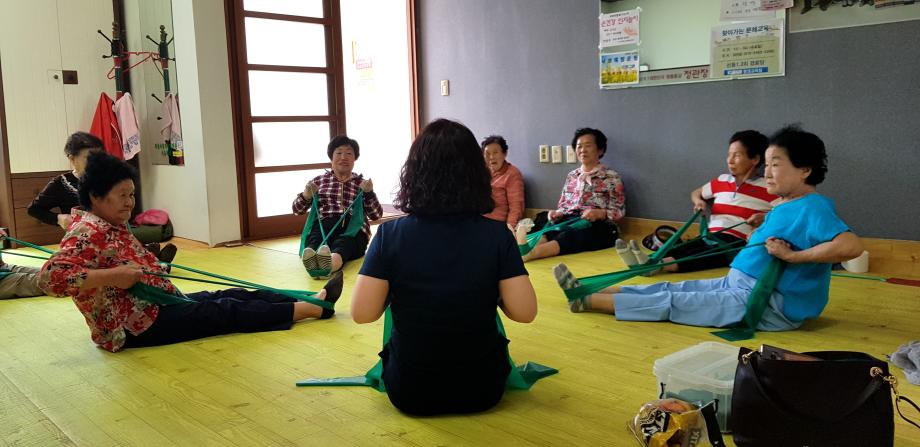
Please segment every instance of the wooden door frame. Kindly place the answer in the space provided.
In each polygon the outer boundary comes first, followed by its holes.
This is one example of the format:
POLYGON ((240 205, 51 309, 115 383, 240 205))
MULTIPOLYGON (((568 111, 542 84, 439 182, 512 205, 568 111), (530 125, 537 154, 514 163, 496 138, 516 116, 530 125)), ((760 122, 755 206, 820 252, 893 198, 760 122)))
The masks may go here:
MULTIPOLYGON (((339 0, 324 0, 324 19, 306 19, 301 17, 266 13, 252 13, 242 14, 242 0, 224 0, 227 35, 228 59, 230 63, 231 103, 232 108, 240 217, 241 237, 244 241, 292 234, 286 229, 293 225, 303 226, 306 216, 286 215, 268 217, 267 231, 255 232, 254 225, 256 211, 251 204, 255 204, 254 162, 252 153, 245 148, 252 147, 251 122, 271 122, 272 118, 254 118, 243 112, 250 107, 249 98, 240 93, 244 87, 248 90, 248 71, 243 20, 247 17, 273 18, 325 24, 330 21, 339 25, 326 28, 327 55, 327 69, 322 70, 272 66, 259 66, 281 71, 316 72, 331 74, 328 78, 330 84, 329 111, 336 111, 330 122, 332 134, 346 133, 343 50, 341 38, 341 13, 339 0)), ((420 130, 418 97, 415 0, 407 0, 407 30, 409 57, 408 65, 410 81, 410 111, 411 135, 413 140, 420 130)), ((329 163, 299 165, 296 169, 312 169, 331 167, 329 163)), ((258 172, 287 171, 292 166, 277 168, 260 168, 258 172)), ((314 117, 294 117, 301 121, 317 120, 314 117)), ((290 117, 276 121, 291 121, 290 117)))
POLYGON ((9 229, 10 236, 16 234, 12 194, 11 173, 9 161, 8 134, 6 120, 4 95, 2 73, 2 58, 0 58, 0 146, 2 146, 2 153, 0 153, 0 225, 9 229))

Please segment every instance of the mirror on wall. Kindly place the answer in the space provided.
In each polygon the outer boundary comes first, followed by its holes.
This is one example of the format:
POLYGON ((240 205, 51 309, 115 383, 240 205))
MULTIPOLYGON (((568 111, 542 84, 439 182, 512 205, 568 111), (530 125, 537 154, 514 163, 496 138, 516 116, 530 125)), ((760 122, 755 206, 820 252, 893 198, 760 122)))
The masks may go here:
POLYGON ((184 149, 182 138, 179 99, 179 87, 176 76, 177 61, 175 55, 175 40, 171 0, 123 0, 128 21, 127 33, 131 51, 152 53, 151 59, 132 69, 132 89, 141 129, 142 153, 149 163, 156 165, 184 165, 184 149))
POLYGON ((784 75, 784 58, 786 5, 791 6, 792 2, 787 0, 687 0, 678 2, 670 0, 601 0, 599 10, 599 86, 606 89, 784 75))

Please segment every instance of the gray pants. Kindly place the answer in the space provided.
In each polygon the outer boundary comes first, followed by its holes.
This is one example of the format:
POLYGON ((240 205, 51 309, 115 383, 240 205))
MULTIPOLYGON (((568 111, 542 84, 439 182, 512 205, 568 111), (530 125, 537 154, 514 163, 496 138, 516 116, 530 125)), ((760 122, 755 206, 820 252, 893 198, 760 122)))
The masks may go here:
POLYGON ((6 271, 12 272, 0 279, 0 299, 41 296, 47 294, 38 287, 38 274, 40 269, 33 267, 10 265, 12 264, 3 264, 1 268, 6 271))

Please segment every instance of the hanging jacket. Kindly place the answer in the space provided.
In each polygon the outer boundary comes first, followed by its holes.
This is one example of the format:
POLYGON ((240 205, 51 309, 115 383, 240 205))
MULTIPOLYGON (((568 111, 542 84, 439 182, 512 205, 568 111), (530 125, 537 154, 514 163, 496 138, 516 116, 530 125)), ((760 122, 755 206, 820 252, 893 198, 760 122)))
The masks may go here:
POLYGON ((113 100, 105 93, 101 93, 90 130, 90 133, 103 141, 105 153, 106 152, 120 159, 124 159, 121 134, 116 117, 113 110, 113 100))

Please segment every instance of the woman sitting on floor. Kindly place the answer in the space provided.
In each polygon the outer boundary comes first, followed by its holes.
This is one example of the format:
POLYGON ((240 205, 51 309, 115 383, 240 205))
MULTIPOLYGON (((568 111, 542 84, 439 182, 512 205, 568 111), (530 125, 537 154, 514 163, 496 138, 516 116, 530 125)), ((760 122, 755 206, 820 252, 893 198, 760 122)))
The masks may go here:
POLYGON ((510 368, 507 351, 508 340, 499 333, 496 322, 496 306, 514 321, 529 323, 535 318, 537 310, 536 297, 514 239, 504 223, 485 218, 482 214, 493 209, 489 175, 473 133, 462 124, 441 119, 428 124, 412 145, 400 178, 400 190, 395 204, 409 216, 380 225, 372 242, 352 293, 352 317, 359 324, 378 320, 389 304, 393 323, 391 337, 380 353, 383 365, 382 378, 391 403, 403 412, 415 415, 480 412, 496 405, 502 397, 510 368))
POLYGON ((501 222, 505 222, 510 230, 514 231, 519 220, 523 217, 524 207, 524 184, 521 172, 507 160, 508 145, 504 138, 493 134, 482 141, 481 146, 486 163, 491 173, 492 198, 495 203, 495 208, 489 213, 484 216, 501 222))
MULTIPOLYGON (((619 233, 616 223, 625 216, 625 196, 623 184, 618 173, 599 162, 607 150, 607 138, 599 129, 583 128, 576 131, 572 141, 581 166, 568 174, 556 210, 549 211, 547 225, 564 221, 576 217, 591 221, 591 226, 587 228, 548 232, 543 235, 535 247, 522 258, 526 261, 559 255, 598 250, 614 246, 619 233)), ((519 244, 526 244, 526 229, 522 224, 517 230, 517 239, 519 244)))
MULTIPOLYGON (((752 130, 736 132, 730 139, 727 160, 728 174, 723 174, 713 179, 691 193, 691 199, 695 211, 706 211, 709 200, 713 201, 708 227, 708 240, 698 239, 672 247, 661 260, 665 263, 694 256, 713 249, 710 243, 716 241, 727 246, 740 246, 745 244, 753 230, 762 223, 765 215, 779 201, 779 197, 767 191, 766 181, 758 172, 764 161, 764 155, 770 140, 759 132, 752 130)), ((666 265, 663 270, 669 272, 690 272, 729 266, 736 253, 727 253, 723 255, 698 258, 675 264, 666 265)), ((617 240, 617 252, 626 265, 631 266, 647 263, 648 258, 633 240, 628 245, 622 240, 617 240)), ((651 276, 658 271, 651 271, 645 275, 651 276)))
MULTIPOLYGON (((27 210, 29 215, 48 225, 57 225, 66 231, 72 221, 71 209, 80 205, 80 201, 78 192, 89 154, 96 151, 103 151, 103 142, 94 135, 84 132, 76 132, 68 138, 64 148, 64 152, 73 170, 52 179, 30 204, 27 210)), ((159 243, 154 242, 145 245, 160 261, 168 263, 172 262, 178 250, 174 244, 168 243, 161 248, 159 243)))
MULTIPOLYGON (((85 209, 72 209, 72 222, 60 245, 60 249, 43 266, 40 275, 40 285, 51 296, 71 296, 90 328, 92 340, 103 349, 114 352, 126 347, 162 345, 227 333, 268 331, 289 329, 293 322, 308 318, 330 318, 334 311, 268 291, 252 291, 237 289, 192 293, 186 296, 195 302, 161 306, 141 299, 127 290, 139 282, 173 294, 178 291, 168 279, 153 275, 166 273, 155 257, 125 228, 133 208, 136 171, 125 162, 103 152, 93 152, 89 157, 79 190, 80 202, 85 209)), ((342 290, 341 276, 337 276, 315 297, 335 303, 342 290)))
MULTIPOLYGON (((751 236, 748 244, 766 243, 741 250, 735 258, 726 277, 721 278, 637 286, 618 286, 569 302, 572 312, 590 311, 615 314, 617 319, 631 321, 671 321, 687 325, 723 327, 737 323, 744 317, 749 296, 759 278, 774 257, 788 263, 773 292, 757 329, 771 331, 796 329, 806 320, 818 317, 827 303, 832 264, 855 258, 863 252, 861 241, 836 214, 833 202, 816 192, 816 188, 825 178, 827 158, 824 143, 815 135, 791 126, 778 131, 772 138, 765 156, 765 174, 768 192, 782 197, 780 203, 767 214, 763 223, 751 236)), ((577 287, 579 283, 563 263, 553 271, 562 289, 577 287)))
POLYGON ((308 237, 302 256, 303 265, 309 271, 323 270, 336 273, 350 260, 359 258, 364 255, 370 236, 370 221, 378 219, 382 216, 382 208, 374 191, 372 181, 353 173, 354 165, 360 154, 358 142, 342 134, 333 138, 327 146, 327 154, 332 164, 332 169, 308 182, 303 192, 299 193, 292 204, 293 213, 299 215, 308 212, 314 199, 318 200, 319 215, 308 237), (352 237, 343 234, 350 221, 351 215, 347 216, 339 224, 339 219, 356 198, 359 190, 364 190, 364 221, 362 230, 352 237), (323 245, 323 229, 329 235, 327 243, 323 245))

